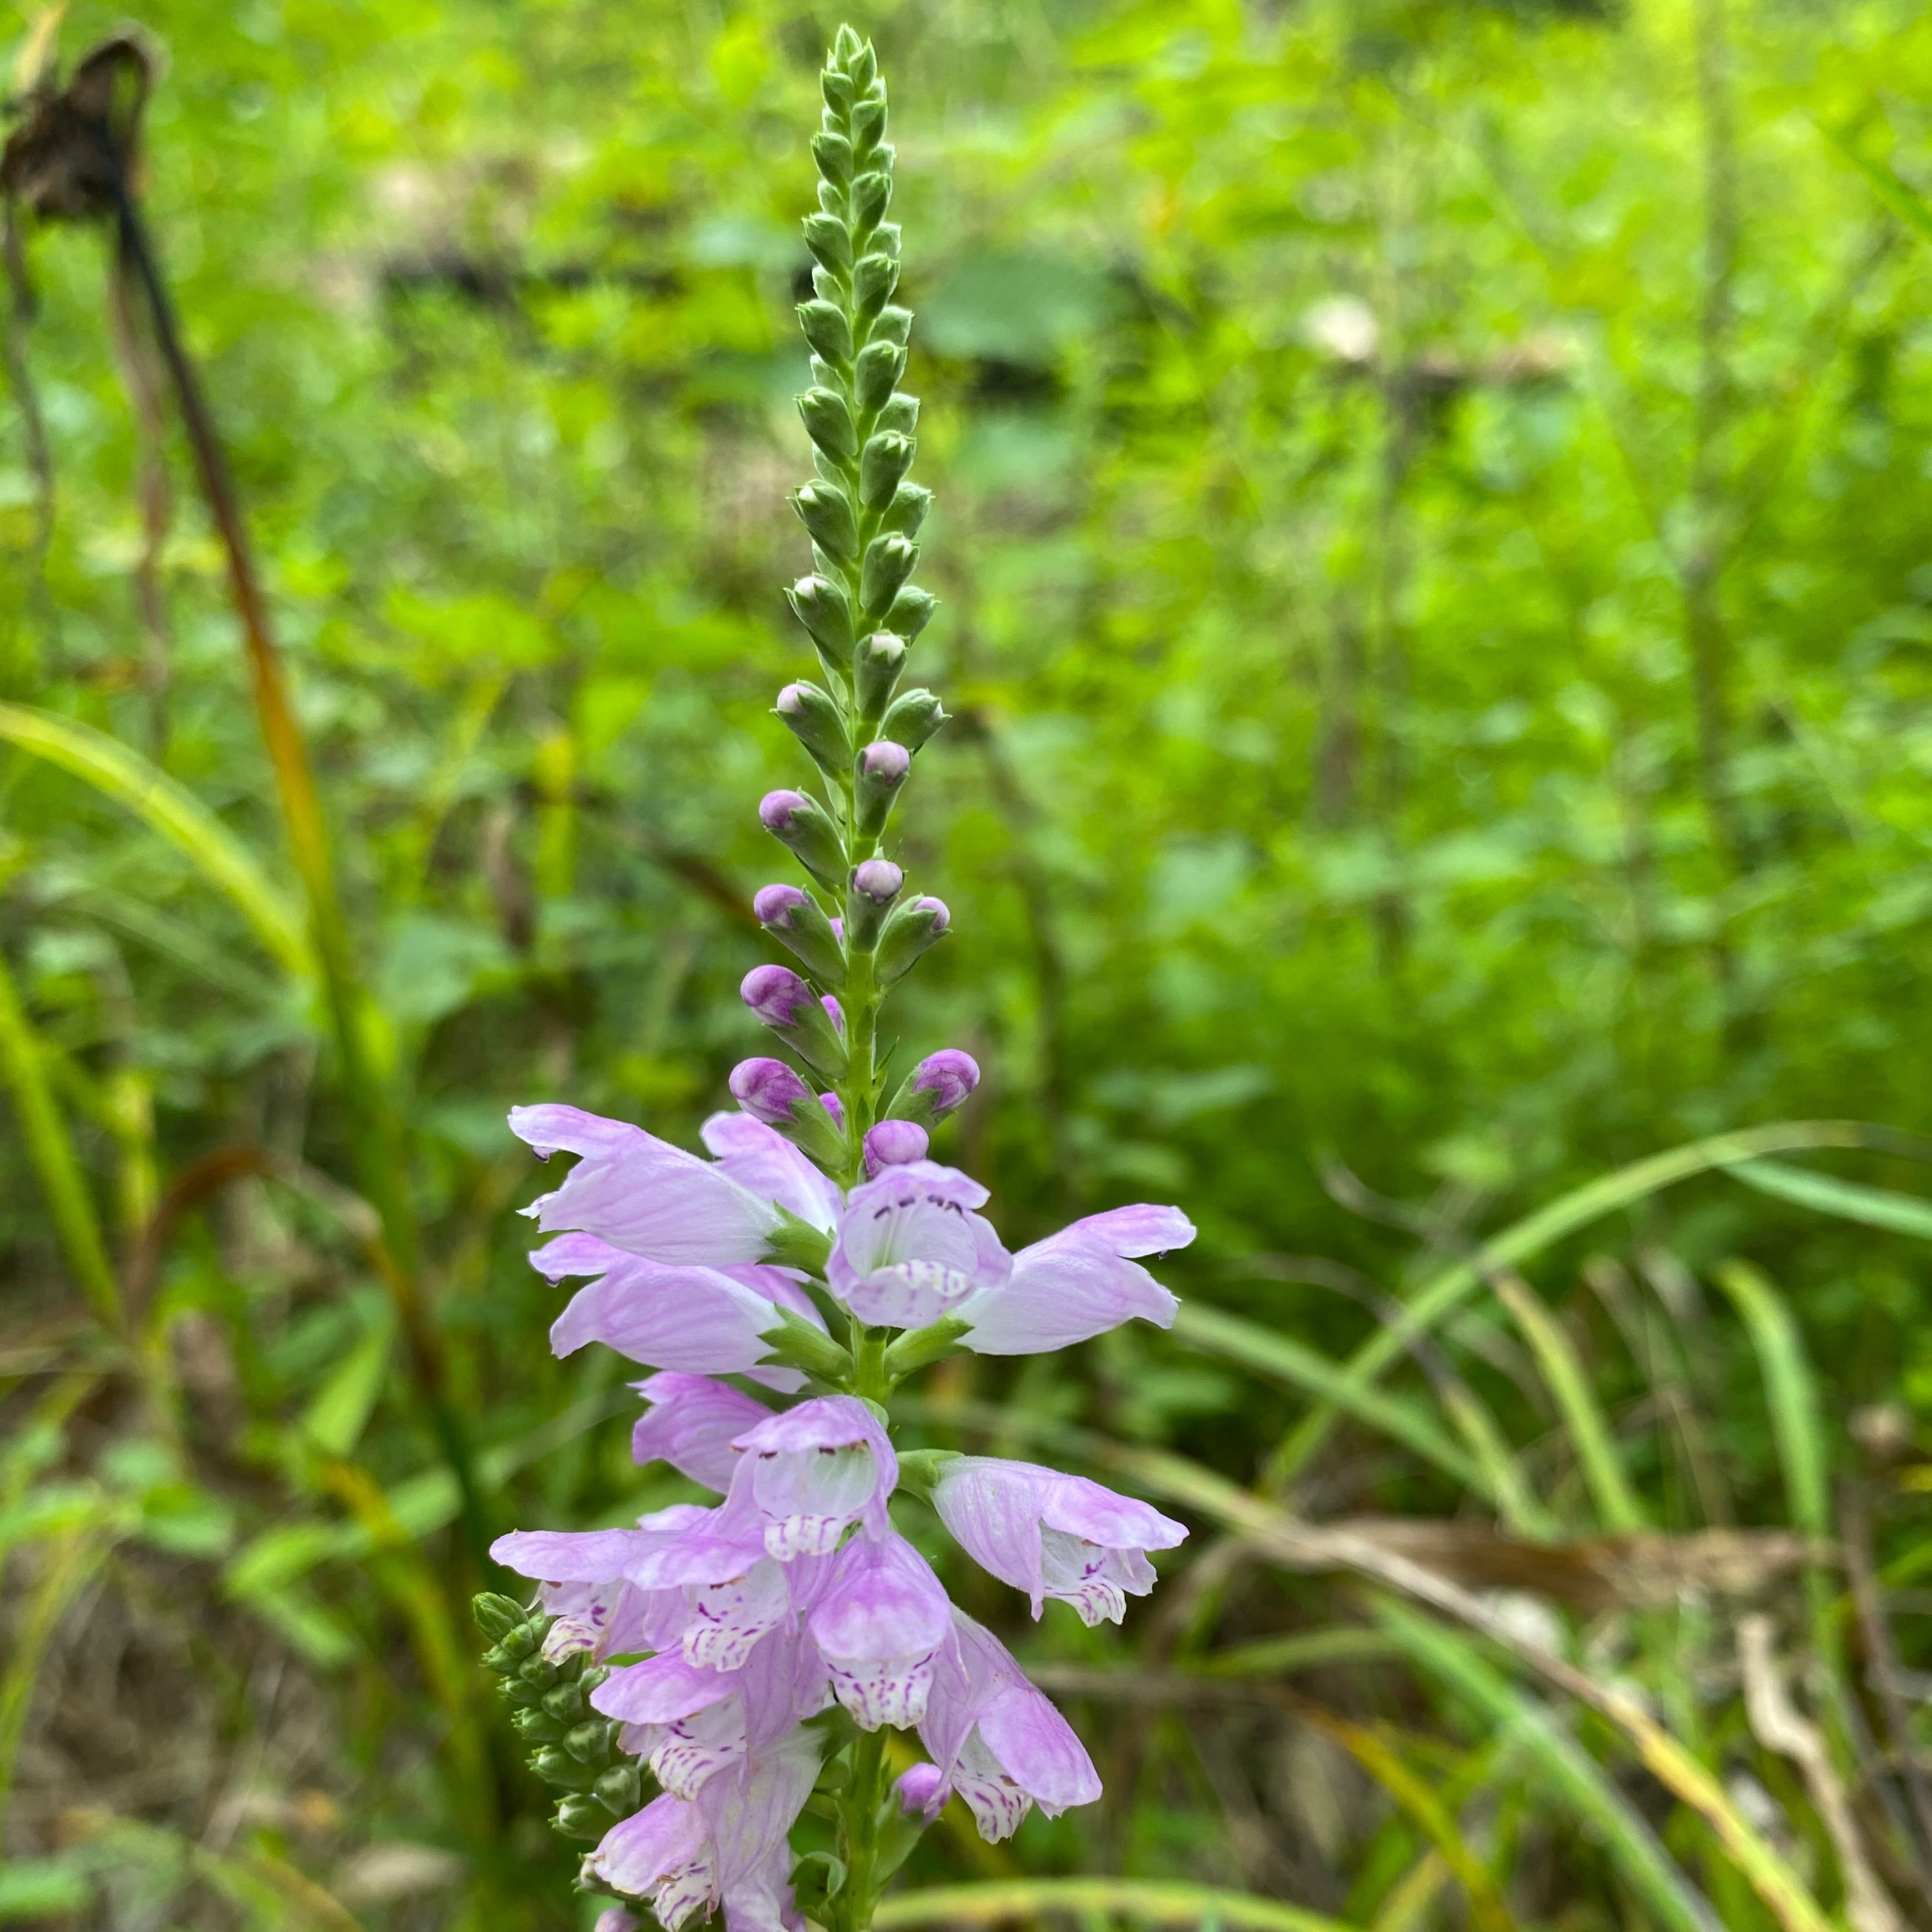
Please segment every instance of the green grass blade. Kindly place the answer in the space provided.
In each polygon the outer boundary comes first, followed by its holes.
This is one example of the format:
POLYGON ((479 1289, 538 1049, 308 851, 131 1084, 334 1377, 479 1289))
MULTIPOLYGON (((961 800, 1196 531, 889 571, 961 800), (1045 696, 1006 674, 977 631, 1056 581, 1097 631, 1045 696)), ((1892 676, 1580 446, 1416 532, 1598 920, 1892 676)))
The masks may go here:
POLYGON ((1816 1392, 1798 1330, 1787 1305, 1758 1270, 1742 1261, 1731 1261, 1717 1270, 1718 1281, 1740 1311, 1759 1361, 1792 1521, 1808 1534, 1822 1538, 1831 1533, 1828 1460, 1816 1392))
POLYGON ((1731 1175, 1763 1194, 1862 1225, 1932 1241, 1932 1202, 1892 1191, 1851 1183, 1828 1175, 1772 1161, 1754 1160, 1734 1164, 1726 1169, 1731 1175))
POLYGON ((1172 1332, 1182 1342, 1290 1384, 1407 1447, 1460 1485, 1494 1502, 1496 1493, 1490 1476, 1418 1408, 1348 1376, 1341 1366, 1304 1345, 1209 1304, 1191 1300, 1181 1305, 1172 1332))
POLYGON ((1230 1932, 1346 1932, 1340 1921, 1278 1900, 1188 1883, 1125 1878, 1083 1877, 1004 1880, 928 1888, 888 1898, 880 1904, 872 1922, 878 1932, 896 1932, 896 1928, 938 1924, 984 1925, 1005 1921, 1034 1922, 1046 1913, 1118 1915, 1141 1923, 1195 1926, 1216 1922, 1230 1932))
MULTIPOLYGON (((1348 1390, 1356 1394, 1376 1381, 1403 1353, 1415 1336, 1426 1331, 1480 1287, 1489 1271, 1520 1266, 1544 1250, 1595 1222, 1684 1180, 1760 1156, 1824 1148, 1875 1147, 1889 1143, 1886 1131, 1852 1120, 1785 1122, 1712 1136, 1635 1162, 1558 1198, 1488 1240, 1474 1256, 1448 1266, 1426 1282, 1409 1302, 1404 1323, 1385 1326, 1364 1344, 1340 1372, 1348 1390)), ((1343 1409, 1338 1395, 1329 1397, 1288 1433, 1272 1460, 1267 1474, 1270 1487, 1279 1488, 1292 1479, 1319 1449, 1343 1409)))
POLYGON ((116 1334, 123 1330, 124 1317, 119 1287, 100 1229, 99 1220, 64 1119, 52 1093, 41 1046, 3 956, 0 956, 0 1066, 12 1096, 21 1132, 70 1269, 98 1318, 116 1334))
POLYGON ((1847 136, 1820 124, 1820 130, 1830 145, 1863 176, 1880 200, 1924 240, 1932 242, 1932 203, 1885 163, 1862 154, 1854 147, 1847 136))
POLYGON ((1675 1932, 1720 1932, 1718 1919, 1708 1902, 1673 1862, 1651 1828, 1594 1759, 1560 1728, 1540 1702, 1523 1692, 1485 1659, 1474 1645, 1432 1619, 1386 1600, 1377 1604, 1377 1622, 1417 1668, 1474 1706, 1498 1734, 1533 1762, 1547 1782, 1547 1789, 1595 1835, 1633 1892, 1658 1924, 1675 1932))
POLYGON ((86 724, 30 707, 0 703, 0 738, 65 770, 128 809, 186 854, 232 903, 290 976, 306 985, 316 977, 316 963, 301 920, 238 838, 190 792, 136 752, 86 724))
POLYGON ((1546 1304, 1519 1277, 1504 1273, 1494 1282, 1498 1298, 1514 1318, 1537 1358, 1540 1371, 1556 1402, 1602 1523, 1612 1532, 1629 1532, 1647 1526, 1648 1517, 1629 1482, 1608 1425, 1569 1337, 1546 1304))

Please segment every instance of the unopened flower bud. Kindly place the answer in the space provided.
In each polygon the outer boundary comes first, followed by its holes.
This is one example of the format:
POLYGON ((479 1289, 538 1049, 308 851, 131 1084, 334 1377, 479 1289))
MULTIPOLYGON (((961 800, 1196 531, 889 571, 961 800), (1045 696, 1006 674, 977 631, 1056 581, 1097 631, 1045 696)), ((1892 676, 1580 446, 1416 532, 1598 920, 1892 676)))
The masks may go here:
POLYGON ((903 887, 904 877, 902 869, 891 861, 877 858, 864 861, 853 872, 848 893, 845 927, 853 950, 860 951, 869 950, 877 938, 889 908, 903 887))
POLYGON ((740 1062, 729 1077, 730 1090, 744 1111, 784 1135, 822 1166, 836 1166, 845 1158, 840 1129, 826 1106, 793 1069, 774 1059, 760 1058, 740 1062))
POLYGON ((833 583, 814 575, 800 578, 788 593, 788 602, 828 663, 842 670, 849 667, 852 657, 854 633, 851 610, 844 590, 833 583))
POLYGON ((802 419, 813 442, 836 462, 848 461, 857 452, 857 439, 850 410, 844 398, 831 388, 814 386, 797 400, 802 419))
POLYGON ((800 959, 802 964, 822 982, 842 984, 845 968, 844 955, 832 923, 817 902, 802 890, 789 884, 773 884, 760 889, 753 900, 753 911, 762 926, 800 959))
POLYGON ((843 1076, 848 1064, 845 1043, 827 1010, 806 981, 788 968, 773 964, 754 968, 741 982, 741 997, 755 1017, 775 1032, 820 1072, 834 1080, 843 1076))
POLYGON ((873 434, 866 442, 860 457, 860 497, 866 509, 876 513, 890 505, 913 460, 915 446, 911 437, 895 431, 873 434))
POLYGON ((854 388, 860 409, 868 413, 880 409, 890 398, 905 366, 907 351, 890 342, 872 341, 857 353, 854 365, 854 388))
POLYGON ((842 310, 836 304, 816 298, 798 306, 797 314, 807 340, 816 354, 833 363, 849 363, 854 352, 850 325, 842 310))
POLYGON ((882 170, 873 170, 858 176, 852 183, 850 193, 852 219, 854 226, 862 232, 876 227, 884 217, 890 200, 892 185, 890 176, 882 170))
POLYGON ((879 412, 874 424, 874 433, 896 432, 911 437, 916 432, 920 405, 916 398, 902 392, 894 394, 879 412))
POLYGON ((880 1122, 867 1132, 863 1141, 863 1158, 867 1177, 874 1179, 882 1168, 910 1163, 925 1158, 929 1146, 929 1136, 925 1128, 908 1120, 887 1120, 880 1122))
POLYGON ((867 746, 857 758, 855 776, 855 806, 858 830, 863 837, 874 838, 882 830, 910 768, 910 754, 904 746, 882 739, 867 746))
MULTIPOLYGON (((860 259, 851 271, 854 309, 859 316, 867 318, 878 313, 891 298, 898 280, 899 264, 883 252, 871 252, 860 259)), ((808 232, 808 246, 813 246, 808 232)), ((849 242, 845 253, 849 261, 849 242)), ((827 266, 840 266, 828 262, 827 266)))
POLYGON ((858 530, 851 506, 843 490, 821 478, 808 482, 802 486, 791 499, 794 509, 819 549, 841 563, 849 564, 858 551, 858 530))
POLYGON ((866 547, 860 571, 860 602, 862 610, 882 617, 911 573, 918 560, 918 548, 907 538, 893 533, 876 537, 866 547))
POLYGON ((932 493, 920 484, 902 482, 880 518, 880 528, 885 532, 899 534, 910 539, 916 536, 925 521, 932 502, 932 493))
POLYGON ((874 981, 881 989, 896 982, 949 929, 950 914, 943 902, 934 897, 922 895, 896 907, 881 928, 875 955, 874 981))
POLYGON ((903 638, 887 631, 875 632, 860 643, 853 656, 853 671, 860 715, 868 718, 878 716, 888 704, 906 660, 906 645, 903 638))
POLYGON ((881 721, 880 736, 905 746, 909 751, 916 752, 949 718, 937 696, 928 690, 916 687, 896 697, 881 721))
POLYGON ((845 274, 854 268, 850 240, 844 223, 830 214, 819 212, 806 218, 803 226, 805 238, 812 256, 827 271, 836 274, 845 274))
POLYGON ((796 790, 779 790, 766 794, 760 803, 759 814, 761 824, 795 853, 810 872, 826 885, 836 887, 844 880, 847 866, 843 844, 832 820, 815 801, 796 790))
POLYGON ((944 1049, 926 1058, 914 1067, 894 1096, 886 1110, 887 1118, 912 1120, 928 1126, 954 1111, 964 1102, 978 1084, 980 1070, 971 1057, 959 1049, 944 1049))
POLYGON ((604 1837, 609 1829, 610 1814, 588 1793, 568 1795, 560 1801, 553 1819, 553 1827, 562 1836, 581 1840, 598 1840, 604 1837))
POLYGON ((808 682, 789 684, 778 694, 775 710, 820 767, 828 773, 842 779, 852 760, 851 742, 839 706, 827 692, 808 682))
POLYGON ((852 151, 849 140, 835 131, 827 130, 814 136, 811 142, 812 152, 821 174, 829 181, 842 185, 850 179, 852 170, 852 151))
POLYGON ((494 1643, 498 1642, 526 1621, 526 1612, 514 1599, 496 1593, 484 1593, 472 1598, 472 1613, 479 1628, 494 1643))
POLYGON ((928 622, 937 603, 932 595, 919 586, 908 585, 898 592, 886 614, 886 626, 909 640, 916 637, 928 622))
POLYGON ((868 333, 872 340, 889 340, 902 348, 907 346, 914 317, 909 310, 896 306, 885 308, 873 320, 868 333))

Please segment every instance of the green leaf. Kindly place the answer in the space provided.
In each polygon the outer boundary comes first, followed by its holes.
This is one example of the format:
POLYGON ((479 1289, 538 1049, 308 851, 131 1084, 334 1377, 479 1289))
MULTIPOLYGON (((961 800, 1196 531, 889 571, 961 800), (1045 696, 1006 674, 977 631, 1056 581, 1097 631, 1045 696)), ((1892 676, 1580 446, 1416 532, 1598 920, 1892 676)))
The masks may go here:
POLYGON ((1725 1171, 1762 1194, 1860 1224, 1932 1241, 1932 1201, 1844 1180, 1833 1176, 1769 1160, 1756 1160, 1730 1164, 1725 1171))

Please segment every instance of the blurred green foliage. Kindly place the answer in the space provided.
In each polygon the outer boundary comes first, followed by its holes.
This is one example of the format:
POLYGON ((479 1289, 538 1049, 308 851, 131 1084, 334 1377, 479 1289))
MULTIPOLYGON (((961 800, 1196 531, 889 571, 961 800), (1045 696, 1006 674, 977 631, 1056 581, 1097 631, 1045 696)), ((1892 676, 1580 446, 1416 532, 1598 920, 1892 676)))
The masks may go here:
MULTIPOLYGON (((1138 1198, 1172 1199, 1204 1238, 1169 1278, 1252 1325, 1216 1348, 1142 1330, 1016 1372, 940 1372, 929 1425, 1024 1452, 1058 1426, 1184 1454, 1236 1485, 1283 1464, 1312 1387, 1249 1346, 1256 1328, 1337 1362, 1376 1332, 1384 1303, 1591 1176, 1702 1135, 1781 1120, 1928 1129, 1932 1085, 1932 21, 1904 0, 937 0, 860 10, 894 94, 922 475, 936 490, 920 675, 956 722, 925 753, 902 855, 954 910, 952 936, 891 1016, 909 1048, 968 1047, 988 1070, 943 1144, 992 1186, 1010 1242, 1138 1198)), ((236 472, 330 823, 388 1102, 404 1124, 422 1291, 496 1527, 609 1522, 676 1498, 628 1460, 624 1366, 551 1361, 553 1295, 524 1264, 535 1175, 502 1124, 512 1102, 556 1096, 687 1142, 755 1047, 752 890, 786 869, 752 812, 795 748, 768 714, 804 658, 779 587, 802 566, 799 293, 814 76, 838 13, 762 1, 151 4, 168 59, 147 116, 146 206, 236 472)), ((0 428, 0 694, 150 760, 219 823, 170 839, 138 776, 111 796, 21 740, 0 741, 0 1551, 7 1558, 0 1790, 12 1780, 0 1919, 555 1927, 572 1922, 568 1858, 546 1838, 458 1612, 471 1577, 445 1444, 399 1345, 220 554, 152 352, 117 319, 100 227, 26 225, 0 428)), ((1445 1660, 1388 1607, 1354 1636, 1382 1646, 1308 1681, 1361 1735, 1294 1717, 1271 1691, 1169 1707, 1103 1696, 1079 1672, 1155 1671, 1361 1616, 1353 1590, 1197 1540, 1137 1628, 1097 1636, 1048 1619, 1028 1656, 1061 1670, 1111 1792, 1100 1813, 1034 1821, 1010 1859, 935 1834, 915 1876, 1081 1871, 1193 1879, 1298 1900, 1354 1924, 1702 1923, 1646 1874, 1652 1830, 1727 1928, 1779 1923, 1732 1846, 1588 1715, 1570 1730, 1472 1648, 1445 1660)), ((1390 1379, 1431 1430, 1462 1390, 1499 1427, 1528 1502, 1505 1526, 1546 1534, 1832 1522, 1834 1481, 1855 1478, 1889 1586, 1932 1565, 1912 1457, 1932 1406, 1922 1182, 1894 1141, 1636 1191, 1472 1292, 1390 1379)), ((1797 1761, 1754 1742, 1738 1698, 1727 1610, 1692 1592, 1558 1625, 1582 1661, 1623 1674, 1832 1910, 1857 1886, 1797 1761)), ((1888 1668, 1835 1570, 1785 1602, 1838 1771, 1908 1917, 1932 1856, 1927 1822, 1874 1755, 1888 1668)), ((1405 1435, 1351 1425, 1300 1465, 1289 1500, 1314 1516, 1485 1518, 1486 1504, 1405 1435)), ((70 56, 118 23, 74 5, 60 24, 70 56)), ((1922 1605, 1902 1594, 1897 1641, 1922 1664, 1922 1605)))

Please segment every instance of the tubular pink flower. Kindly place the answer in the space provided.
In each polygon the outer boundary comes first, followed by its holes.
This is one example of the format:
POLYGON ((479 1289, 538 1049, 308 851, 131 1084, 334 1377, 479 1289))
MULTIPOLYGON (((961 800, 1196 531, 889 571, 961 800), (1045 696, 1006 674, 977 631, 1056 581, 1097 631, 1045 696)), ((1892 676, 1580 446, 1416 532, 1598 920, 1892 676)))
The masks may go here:
POLYGON ((1015 1354, 1046 1352, 1072 1346, 1136 1317, 1164 1328, 1171 1326, 1178 1304, 1175 1297, 1132 1258, 1186 1246, 1196 1236, 1192 1224, 1176 1208, 1138 1204, 1088 1217, 1020 1252, 1005 1280, 988 1286, 955 1312, 972 1324, 965 1346, 982 1354, 1015 1354))
POLYGON ((899 1327, 922 1326, 1005 1281, 1013 1263, 991 1226, 975 1211, 988 1198, 984 1187, 956 1170, 920 1160, 890 1168, 851 1191, 841 1218, 826 1277, 834 1293, 864 1322, 899 1327))
POLYGON ((635 1361, 695 1375, 749 1372, 777 1389, 795 1390, 803 1380, 796 1370, 764 1366, 770 1352, 761 1336, 778 1324, 781 1305, 814 1321, 817 1312, 789 1277, 770 1268, 716 1268, 661 1264, 621 1252, 589 1235, 562 1236, 532 1255, 532 1265, 553 1280, 567 1275, 593 1274, 601 1277, 574 1296, 550 1331, 552 1350, 561 1358, 592 1341, 601 1341, 635 1361))
POLYGON ((926 1714, 938 1660, 950 1636, 951 1605, 932 1568, 905 1539, 895 1534, 877 1542, 856 1538, 838 1553, 831 1580, 808 1616, 808 1629, 830 1671, 832 1691, 862 1729, 872 1732, 885 1724, 902 1728, 918 1724, 926 1714))
POLYGON ((581 1229, 628 1252, 660 1262, 720 1266, 758 1262, 779 1219, 772 1205, 716 1166, 636 1128, 560 1104, 512 1108, 509 1126, 544 1159, 563 1150, 580 1156, 560 1186, 524 1209, 544 1232, 581 1229))
POLYGON ((734 1476, 728 1508, 756 1510, 765 1552, 782 1562, 830 1553, 852 1523, 862 1520, 869 1538, 879 1538, 889 1532, 886 1501, 898 1480, 898 1463, 889 1439, 868 1408, 854 1397, 840 1396, 808 1400, 784 1413, 768 1416, 733 1442, 741 1458, 734 1476))
POLYGON ((934 1763, 905 1773, 898 1786, 902 1802, 932 1818, 956 1790, 970 1806, 982 1838, 995 1842, 1012 1835, 1033 1803, 1050 1818, 1070 1807, 1094 1802, 1101 1793, 1100 1781, 1084 1748, 1054 1707, 1025 1677, 1016 1662, 992 1635, 956 1609, 952 1612, 955 1645, 937 1670, 920 1732, 934 1763))
POLYGON ((1048 1596, 1070 1604, 1088 1626, 1124 1617, 1126 1594, 1147 1594, 1155 1579, 1144 1551, 1172 1547, 1186 1538, 1186 1529, 1144 1503, 1119 1496, 1096 1483, 1036 1465, 965 1455, 944 1462, 931 1494, 934 1508, 956 1540, 988 1572, 1028 1594, 1036 1620, 1048 1596))
POLYGON ((736 1389, 700 1376, 667 1370, 632 1385, 648 1406, 634 1427, 632 1442, 633 1461, 640 1465, 661 1460, 699 1484, 721 1493, 728 1489, 736 1460, 732 1439, 771 1413, 761 1403, 736 1389))
POLYGON ((677 1505, 641 1519, 638 1529, 580 1532, 511 1532, 492 1544, 491 1558, 508 1569, 542 1582, 544 1608, 555 1620, 544 1642, 544 1654, 553 1661, 579 1651, 597 1655, 658 1648, 679 1642, 689 1613, 682 1590, 650 1591, 632 1584, 623 1574, 627 1565, 675 1542, 712 1513, 693 1505, 677 1505))
POLYGON ((708 1118, 699 1132, 718 1168, 748 1192, 773 1203, 828 1232, 835 1227, 842 1201, 837 1186, 798 1149, 772 1127, 743 1112, 721 1112, 708 1118))

